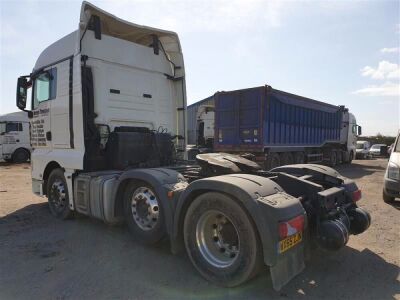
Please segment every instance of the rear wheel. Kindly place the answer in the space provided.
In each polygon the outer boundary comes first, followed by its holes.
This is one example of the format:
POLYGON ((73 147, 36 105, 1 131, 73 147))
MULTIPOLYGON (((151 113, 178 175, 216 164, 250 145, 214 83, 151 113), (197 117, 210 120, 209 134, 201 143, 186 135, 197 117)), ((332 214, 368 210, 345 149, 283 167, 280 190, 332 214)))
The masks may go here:
POLYGON ((209 192, 197 197, 190 206, 185 217, 184 226, 184 239, 186 249, 191 261, 200 274, 208 280, 223 286, 231 287, 239 285, 256 276, 262 266, 262 251, 258 236, 254 226, 245 211, 235 200, 221 193, 209 192))
POLYGON ((12 157, 12 161, 15 163, 22 163, 28 161, 29 157, 29 152, 27 150, 23 149, 18 149, 13 153, 12 157))
POLYGON ((124 215, 129 229, 134 236, 139 238, 139 240, 145 244, 154 244, 160 241, 166 236, 166 232, 164 218, 164 212, 160 200, 152 186, 144 182, 138 182, 132 181, 126 188, 124 196, 124 215))
POLYGON ((69 197, 67 184, 65 179, 63 170, 59 168, 55 169, 51 172, 47 182, 47 194, 49 206, 51 213, 56 217, 60 219, 67 219, 73 217, 73 212, 69 206, 69 197))

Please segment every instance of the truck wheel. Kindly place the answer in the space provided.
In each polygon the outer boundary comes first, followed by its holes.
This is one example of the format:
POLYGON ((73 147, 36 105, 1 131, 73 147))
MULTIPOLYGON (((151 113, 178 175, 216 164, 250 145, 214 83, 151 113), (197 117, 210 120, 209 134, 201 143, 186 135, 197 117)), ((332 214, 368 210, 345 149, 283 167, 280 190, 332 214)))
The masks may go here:
POLYGON ((383 195, 382 196, 385 203, 389 203, 393 202, 395 198, 393 197, 388 196, 385 192, 386 191, 383 191, 383 195))
POLYGON ((161 201, 155 192, 153 187, 144 182, 134 182, 132 181, 125 190, 124 197, 124 209, 125 219, 128 225, 129 230, 143 243, 148 245, 155 244, 161 240, 166 236, 166 232, 164 218, 164 214, 161 201))
POLYGON ((68 189, 63 170, 59 168, 53 170, 50 175, 48 179, 47 188, 47 194, 49 206, 51 213, 56 217, 60 219, 67 219, 73 217, 73 211, 69 207, 69 202, 68 189))
POLYGON ((336 151, 331 151, 330 153, 330 157, 329 164, 332 168, 333 167, 337 165, 337 155, 336 151))
POLYGON ((270 170, 274 168, 279 167, 281 164, 280 157, 278 153, 271 153, 267 155, 266 159, 266 163, 265 168, 266 170, 270 170))
POLYGON ((184 226, 184 240, 186 249, 191 261, 195 267, 203 277, 210 281, 223 286, 231 287, 239 285, 247 281, 256 276, 263 264, 261 245, 256 231, 249 217, 242 207, 231 198, 223 194, 214 192, 208 192, 197 197, 190 206, 185 217, 184 226))
POLYGON ((18 149, 13 153, 12 157, 12 161, 15 163, 21 163, 26 162, 29 158, 29 152, 24 149, 18 149))
POLYGON ((284 165, 288 165, 293 164, 293 155, 291 153, 285 152, 287 153, 282 153, 281 156, 281 164, 284 165))
POLYGON ((297 164, 303 164, 305 161, 305 154, 302 152, 298 152, 295 154, 294 163, 297 164))

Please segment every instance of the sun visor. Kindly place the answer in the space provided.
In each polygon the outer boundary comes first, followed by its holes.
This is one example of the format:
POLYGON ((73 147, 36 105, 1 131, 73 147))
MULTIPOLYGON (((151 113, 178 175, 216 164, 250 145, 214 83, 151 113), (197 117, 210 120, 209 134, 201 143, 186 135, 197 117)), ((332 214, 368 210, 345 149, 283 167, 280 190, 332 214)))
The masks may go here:
POLYGON ((166 51, 171 53, 176 52, 180 53, 181 49, 178 36, 175 32, 167 31, 131 23, 121 19, 87 2, 83 2, 81 10, 80 21, 84 28, 86 27, 92 15, 97 15, 100 19, 102 33, 111 36, 146 46, 152 45, 153 40, 153 36, 156 35, 162 43, 166 51))

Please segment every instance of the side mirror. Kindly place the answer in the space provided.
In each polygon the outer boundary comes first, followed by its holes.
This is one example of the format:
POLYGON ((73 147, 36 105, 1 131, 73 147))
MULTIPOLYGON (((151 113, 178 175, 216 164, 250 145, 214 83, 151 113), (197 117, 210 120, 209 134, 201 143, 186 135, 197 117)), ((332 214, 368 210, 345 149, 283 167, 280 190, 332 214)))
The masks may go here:
POLYGON ((25 110, 26 106, 27 99, 27 95, 28 81, 26 77, 19 77, 17 82, 16 101, 16 106, 21 110, 25 110))
POLYGON ((357 135, 360 136, 362 135, 362 127, 361 126, 357 126, 357 135))

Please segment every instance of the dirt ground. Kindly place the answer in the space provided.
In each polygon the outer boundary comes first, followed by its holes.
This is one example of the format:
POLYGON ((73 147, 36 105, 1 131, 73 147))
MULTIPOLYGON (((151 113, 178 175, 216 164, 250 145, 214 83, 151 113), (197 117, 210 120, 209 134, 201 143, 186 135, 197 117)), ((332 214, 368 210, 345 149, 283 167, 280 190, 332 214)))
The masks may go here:
POLYGON ((306 299, 400 299, 400 278, 399 274, 400 254, 400 201, 391 205, 383 203, 381 195, 384 173, 387 160, 355 160, 353 164, 337 167, 342 174, 356 180, 363 193, 363 199, 358 203, 372 214, 372 225, 368 231, 358 236, 352 236, 347 246, 339 252, 332 254, 315 251, 305 270, 279 292, 273 290, 267 269, 256 279, 240 287, 231 289, 217 287, 207 282, 195 271, 186 255, 175 256, 170 253, 167 243, 159 247, 144 247, 132 238, 124 226, 111 227, 92 219, 81 216, 69 221, 61 221, 51 217, 45 198, 36 197, 31 193, 30 170, 29 164, 14 165, 0 164, 0 299, 76 299, 91 298, 110 299, 306 299))

